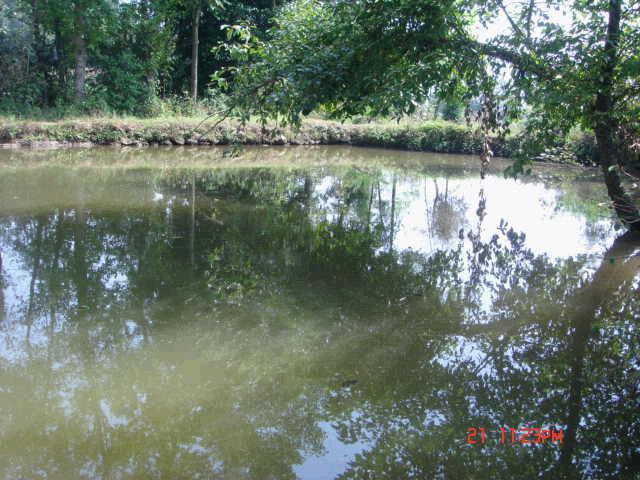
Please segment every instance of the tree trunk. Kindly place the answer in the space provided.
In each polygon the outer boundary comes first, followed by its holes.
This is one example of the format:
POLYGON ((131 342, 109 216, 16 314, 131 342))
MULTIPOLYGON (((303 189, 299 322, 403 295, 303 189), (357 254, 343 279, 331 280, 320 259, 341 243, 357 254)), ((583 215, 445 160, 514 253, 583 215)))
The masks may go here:
POLYGON ((191 73, 191 93, 194 103, 197 99, 198 83, 198 60, 199 38, 199 29, 201 10, 201 4, 200 0, 197 0, 194 7, 193 18, 192 52, 191 73))
POLYGON ((75 97, 78 102, 85 98, 85 83, 87 60, 86 40, 85 39, 81 29, 76 34, 74 39, 75 55, 75 97))
POLYGON ((59 19, 55 19, 54 24, 54 42, 53 59, 56 72, 54 76, 56 79, 54 90, 56 97, 59 95, 61 84, 65 84, 67 79, 67 70, 62 59, 65 54, 65 50, 62 38, 60 23, 59 19))
POLYGON ((45 106, 49 106, 49 87, 51 81, 46 63, 46 57, 45 52, 46 48, 44 38, 41 27, 40 14, 37 0, 31 0, 32 14, 32 25, 34 40, 34 47, 36 59, 36 63, 35 67, 36 71, 42 73, 44 78, 44 81, 42 89, 42 101, 45 106))
POLYGON ((640 230, 640 212, 622 185, 618 169, 620 157, 620 150, 614 139, 616 124, 613 114, 613 98, 612 94, 620 30, 621 4, 623 0, 609 0, 609 15, 607 33, 604 48, 604 59, 600 75, 600 87, 596 97, 594 112, 595 113, 594 130, 597 142, 597 148, 607 190, 617 215, 625 226, 631 230, 640 230))
POLYGON ((153 41, 156 37, 156 33, 157 25, 154 21, 153 16, 153 9, 148 0, 144 0, 140 2, 141 17, 142 16, 145 22, 149 27, 143 30, 145 37, 145 49, 143 54, 143 58, 146 65, 145 79, 149 90, 156 94, 156 87, 157 73, 155 67, 151 68, 152 63, 153 41))

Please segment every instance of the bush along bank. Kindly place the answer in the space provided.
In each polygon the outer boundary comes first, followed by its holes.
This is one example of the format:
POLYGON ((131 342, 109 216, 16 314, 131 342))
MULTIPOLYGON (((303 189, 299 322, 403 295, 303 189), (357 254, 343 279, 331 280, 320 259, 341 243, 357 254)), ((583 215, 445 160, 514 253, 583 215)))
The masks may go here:
MULTIPOLYGON (((479 133, 468 126, 449 122, 434 122, 399 124, 345 124, 323 121, 307 121, 298 129, 286 129, 270 126, 263 128, 255 123, 242 126, 226 122, 214 126, 212 121, 201 123, 199 119, 187 118, 174 119, 132 120, 102 119, 53 122, 8 122, 0 126, 0 142, 5 146, 24 146, 29 147, 67 145, 110 145, 133 146, 156 145, 221 145, 236 144, 301 145, 332 144, 390 148, 441 153, 470 154, 480 154, 482 139, 479 133)), ((582 134, 570 138, 550 150, 529 153, 538 160, 591 164, 596 162, 593 135, 582 134)), ((523 142, 518 135, 492 141, 494 156, 513 157, 523 152, 523 142)))

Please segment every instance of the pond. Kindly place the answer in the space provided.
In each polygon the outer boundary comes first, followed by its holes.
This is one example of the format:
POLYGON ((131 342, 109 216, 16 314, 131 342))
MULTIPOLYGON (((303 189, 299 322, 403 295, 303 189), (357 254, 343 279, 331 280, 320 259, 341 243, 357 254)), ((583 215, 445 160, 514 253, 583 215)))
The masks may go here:
POLYGON ((640 453, 640 286, 638 242, 616 230, 597 171, 557 166, 537 166, 532 177, 506 180, 500 160, 481 181, 476 158, 341 147, 254 147, 243 149, 178 148, 0 151, 0 412, 0 478, 194 478, 211 479, 536 478, 541 477, 636 478, 640 453))

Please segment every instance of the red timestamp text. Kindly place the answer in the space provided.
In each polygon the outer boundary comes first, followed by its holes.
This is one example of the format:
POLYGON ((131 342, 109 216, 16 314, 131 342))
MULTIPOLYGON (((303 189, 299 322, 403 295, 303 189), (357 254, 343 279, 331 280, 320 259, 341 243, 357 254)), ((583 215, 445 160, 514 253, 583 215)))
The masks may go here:
POLYGON ((513 445, 517 444, 526 445, 542 445, 546 443, 559 444, 563 444, 563 430, 558 430, 551 428, 542 428, 520 427, 516 429, 509 427, 500 427, 494 431, 480 427, 470 427, 467 431, 467 444, 478 444, 483 445, 492 441, 504 445, 509 444, 513 445))

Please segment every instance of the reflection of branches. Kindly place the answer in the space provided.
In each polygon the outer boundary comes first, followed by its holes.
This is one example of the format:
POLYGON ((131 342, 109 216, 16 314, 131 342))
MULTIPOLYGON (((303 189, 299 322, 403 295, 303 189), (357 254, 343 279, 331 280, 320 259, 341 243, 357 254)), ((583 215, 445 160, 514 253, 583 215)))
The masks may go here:
MULTIPOLYGON (((444 192, 440 191, 437 179, 433 179, 434 187, 434 196, 431 206, 427 205, 428 229, 429 227, 430 235, 434 235, 441 239, 446 241, 452 239, 464 221, 464 214, 466 206, 463 199, 450 195, 449 188, 449 179, 448 176, 445 180, 444 192)), ((425 202, 427 201, 426 196, 426 179, 425 182, 425 202)))
POLYGON ((395 233, 395 224, 396 218, 395 220, 396 206, 396 185, 397 181, 396 176, 394 173, 392 184, 391 211, 390 226, 390 230, 389 251, 392 252, 393 250, 393 245, 395 233))
MULTIPOLYGON (((634 279, 640 269, 640 236, 636 233, 628 233, 616 240, 604 256, 600 265, 589 282, 583 287, 572 294, 565 309, 564 318, 568 319, 562 330, 569 329, 571 338, 566 348, 570 371, 568 386, 565 439, 563 445, 559 462, 563 473, 563 478, 577 478, 578 474, 574 469, 576 464, 573 460, 579 439, 579 428, 583 414, 585 389, 588 383, 584 369, 586 361, 588 342, 593 333, 593 326, 598 314, 607 302, 611 300, 622 285, 634 279)), ((471 326, 467 330, 467 336, 474 335, 491 338, 492 333, 499 335, 498 339, 491 343, 483 358, 467 374, 470 382, 474 380, 490 363, 497 366, 516 337, 519 344, 526 344, 533 349, 539 347, 540 341, 525 341, 523 332, 517 333, 524 327, 528 327, 530 323, 525 316, 520 322, 508 317, 503 321, 471 326)), ((489 273, 483 270, 483 275, 489 273)))
POLYGON ((28 346, 30 346, 30 337, 33 320, 35 304, 35 287, 39 272, 41 260, 42 237, 43 229, 43 219, 39 217, 36 220, 36 232, 35 232, 33 264, 29 289, 29 299, 26 316, 27 320, 26 341, 28 346))
POLYGON ((481 189, 479 195, 478 207, 476 211, 476 214, 478 218, 478 223, 476 232, 469 231, 467 236, 471 244, 472 250, 469 254, 471 261, 471 272, 469 284, 471 292, 475 292, 481 278, 483 270, 483 264, 487 257, 486 254, 482 253, 488 246, 482 244, 481 239, 482 227, 483 221, 486 215, 486 199, 483 188, 481 189))
POLYGON ((640 247, 640 233, 629 232, 616 240, 607 252, 603 261, 595 273, 591 282, 576 294, 572 303, 571 326, 573 330, 571 352, 573 360, 571 368, 571 380, 568 404, 569 408, 567 420, 567 437, 563 447, 560 461, 562 470, 565 474, 569 474, 572 459, 577 442, 577 430, 579 425, 583 391, 585 379, 583 375, 587 342, 592 332, 591 326, 595 320, 597 311, 608 298, 619 288, 622 283, 634 278, 640 267, 640 256, 632 254, 640 247), (622 262, 613 260, 615 258, 628 258, 622 262))
POLYGON ((372 181, 370 189, 370 195, 368 204, 367 215, 367 232, 371 231, 370 230, 371 215, 372 207, 374 192, 374 185, 372 181))
MULTIPOLYGON (((517 418, 543 421, 564 416, 562 394, 572 388, 565 372, 573 366, 573 351, 563 347, 590 337, 568 336, 559 304, 576 289, 584 259, 552 262, 527 250, 520 236, 502 226, 499 241, 481 242, 487 205, 483 190, 477 200, 477 223, 456 250, 380 252, 389 244, 375 225, 376 203, 389 231, 397 230, 399 204, 394 207, 392 185, 385 201, 374 176, 336 183, 336 178, 253 169, 173 175, 154 189, 175 201, 133 214, 76 214, 74 227, 71 213, 60 210, 50 236, 44 228, 43 246, 58 240, 54 251, 44 250, 36 291, 50 306, 48 327, 48 349, 34 349, 34 355, 47 354, 49 382, 40 382, 38 361, 6 363, 11 375, 23 373, 35 392, 33 404, 44 404, 43 420, 24 434, 40 455, 15 454, 8 433, 23 425, 26 409, 8 420, 12 428, 4 429, 2 453, 10 452, 12 467, 58 459, 53 440, 68 436, 72 473, 91 461, 107 477, 134 467, 140 473, 159 450, 167 461, 157 467, 159 476, 196 476, 207 471, 209 457, 225 466, 224 478, 290 478, 303 455, 322 454, 322 422, 336 426, 340 439, 366 444, 366 451, 354 458, 342 478, 434 478, 468 478, 469 468, 485 478, 506 478, 505 472, 524 466, 523 479, 538 465, 555 466, 559 450, 543 448, 493 450, 464 448, 462 437, 472 422, 517 418), (50 436, 41 436, 46 421, 57 427, 67 420, 56 414, 59 386, 73 380, 82 387, 68 393, 74 416, 92 423, 93 430, 57 428, 50 436), (110 298, 107 275, 96 260, 115 255, 114 270, 127 278, 110 298), (468 325, 466 311, 485 303, 494 313, 487 324, 468 325), (116 429, 97 400, 102 398, 132 424, 116 429), (80 365, 56 361, 79 344, 84 350, 80 365), (215 205, 225 228, 204 221, 205 206, 215 205), (358 379, 357 386, 334 396, 336 379, 358 379), (210 269, 187 272, 190 247, 197 266, 209 265, 210 269), (197 437, 202 456, 186 451, 197 437), (173 233, 182 234, 184 241, 173 241, 173 233), (459 338, 463 348, 451 353, 459 338), (126 343, 142 333, 143 341, 126 343), (343 214, 343 229, 334 221, 343 214), (75 312, 75 303, 90 307, 75 312)), ((455 193, 448 182, 434 182, 435 200, 426 191, 432 181, 425 182, 425 207, 449 216, 455 193)), ((11 231, 29 232, 29 247, 23 251, 25 269, 30 269, 34 258, 34 224, 18 227, 2 222, 11 231)), ((610 250, 603 262, 638 261, 638 257, 610 250)), ((629 329, 637 336, 634 305, 630 300, 629 329)), ((624 448, 633 444, 628 440, 614 452, 628 462, 624 448)), ((634 340, 622 339, 623 349, 633 353, 634 340)), ((604 292, 591 290, 580 294, 588 300, 604 292)), ((569 402, 585 408, 578 395, 569 402)), ((632 404, 635 389, 622 399, 632 404)), ((595 413, 605 422, 610 410, 595 413)), ((595 281, 608 283, 611 277, 599 276, 595 281)), ((586 395, 582 380, 576 393, 586 395)), ((577 315, 575 327, 586 328, 577 315)))

